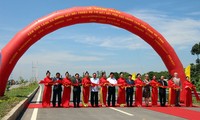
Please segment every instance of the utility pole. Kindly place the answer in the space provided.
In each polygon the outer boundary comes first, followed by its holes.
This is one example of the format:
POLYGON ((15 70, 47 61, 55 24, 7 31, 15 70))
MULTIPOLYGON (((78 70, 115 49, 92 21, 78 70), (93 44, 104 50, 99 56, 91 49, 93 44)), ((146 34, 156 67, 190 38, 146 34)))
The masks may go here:
POLYGON ((38 81, 38 61, 35 65, 33 61, 32 64, 32 81, 38 81))

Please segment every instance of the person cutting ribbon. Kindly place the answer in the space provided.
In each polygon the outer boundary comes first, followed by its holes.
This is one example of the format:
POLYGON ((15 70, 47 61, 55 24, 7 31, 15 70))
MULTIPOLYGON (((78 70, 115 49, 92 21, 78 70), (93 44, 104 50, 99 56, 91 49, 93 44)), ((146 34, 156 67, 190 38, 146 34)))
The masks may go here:
POLYGON ((125 81, 124 76, 122 72, 120 73, 120 77, 117 81, 118 86, 119 84, 118 89, 118 97, 117 102, 121 107, 125 107, 124 106, 126 103, 125 93, 126 79, 125 81))
POLYGON ((61 101, 62 97, 61 99, 62 87, 62 78, 60 77, 60 73, 56 73, 56 77, 53 79, 54 83, 53 92, 53 101, 52 99, 53 107, 57 106, 56 105, 56 99, 58 96, 58 107, 61 107, 61 101))
POLYGON ((74 108, 78 108, 77 107, 79 108, 80 107, 79 103, 80 103, 81 87, 82 83, 81 85, 81 78, 80 80, 79 75, 77 72, 75 75, 75 80, 74 78, 72 82, 73 88, 73 100, 74 108))
POLYGON ((50 107, 50 101, 52 92, 52 88, 53 82, 51 78, 50 77, 51 74, 48 70, 46 73, 46 76, 43 81, 39 82, 44 84, 44 88, 42 100, 42 106, 45 107, 50 107))
POLYGON ((133 103, 133 97, 134 89, 134 85, 135 83, 133 79, 132 81, 132 76, 133 75, 129 74, 128 79, 126 81, 127 85, 126 90, 126 101, 127 107, 132 107, 133 103))
POLYGON ((112 107, 115 107, 116 96, 115 95, 116 90, 115 85, 117 84, 117 80, 114 78, 114 74, 112 71, 110 74, 110 77, 107 79, 109 82, 110 83, 108 89, 108 103, 107 101, 108 105, 109 107, 110 105, 111 99, 112 97, 112 107))
POLYGON ((188 107, 192 107, 193 106, 192 101, 192 91, 194 91, 194 95, 195 95, 197 101, 200 101, 199 97, 196 91, 196 87, 191 83, 188 76, 186 76, 186 80, 184 81, 185 91, 185 106, 188 107))
POLYGON ((137 77, 135 81, 136 90, 135 95, 135 106, 137 107, 141 107, 142 105, 142 89, 144 85, 144 84, 141 78, 141 74, 139 73, 135 76, 137 77))
POLYGON ((161 76, 159 81, 158 82, 160 83, 159 90, 159 96, 160 106, 164 107, 166 104, 166 93, 167 83, 164 79, 164 76, 161 76))
POLYGON ((90 90, 91 82, 89 77, 89 73, 87 72, 86 71, 85 76, 82 80, 83 90, 83 98, 82 96, 83 100, 82 98, 82 103, 84 107, 88 107, 89 98, 90 90))
POLYGON ((62 103, 63 107, 69 107, 70 100, 71 90, 71 83, 72 85, 71 80, 69 77, 69 73, 67 71, 65 74, 65 77, 62 82, 64 87, 62 99, 62 103))
POLYGON ((151 95, 152 99, 152 106, 157 106, 158 96, 158 88, 159 84, 157 80, 156 81, 156 76, 154 75, 150 83, 150 84, 152 88, 152 97, 151 95))
POLYGON ((95 105, 95 107, 99 107, 98 102, 98 98, 99 84, 99 78, 97 78, 96 73, 93 73, 93 77, 91 78, 90 79, 92 85, 91 86, 91 100, 90 98, 92 107, 94 107, 94 103, 95 105))
POLYGON ((107 91, 108 88, 106 87, 109 85, 109 81, 107 81, 106 74, 105 72, 102 72, 102 76, 100 80, 101 89, 100 92, 100 100, 102 107, 105 107, 106 105, 106 101, 108 89, 107 91))

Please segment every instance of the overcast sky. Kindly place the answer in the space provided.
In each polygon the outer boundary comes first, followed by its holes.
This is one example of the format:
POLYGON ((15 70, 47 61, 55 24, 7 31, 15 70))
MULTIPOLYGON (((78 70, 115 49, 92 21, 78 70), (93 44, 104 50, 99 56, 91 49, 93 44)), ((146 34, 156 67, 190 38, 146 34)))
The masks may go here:
MULTIPOLYGON (((140 38, 126 30, 109 25, 91 23, 87 24, 78 24, 60 29, 52 33, 45 36, 30 48, 21 58, 18 62, 12 73, 12 78, 17 79, 22 76, 26 79, 31 78, 33 73, 32 64, 38 67, 38 73, 39 79, 43 79, 45 76, 46 70, 50 70, 54 76, 57 71, 63 74, 68 70, 72 75, 77 72, 81 74, 85 71, 92 73, 98 70, 104 70, 108 73, 112 71, 120 72, 121 71, 125 71, 131 73, 136 72, 145 73, 151 71, 163 71, 167 70, 158 54, 145 42, 140 38)), ((200 41, 200 0, 168 0, 164 1, 156 0, 65 0, 61 1, 55 0, 36 0, 32 1, 24 0, 0 0, 0 50, 7 44, 18 31, 22 29, 35 20, 51 13, 55 11, 69 8, 77 6, 97 6, 116 9, 133 15, 149 24, 163 35, 172 46, 173 46, 183 65, 185 67, 191 63, 195 62, 196 56, 192 56, 190 53, 191 47, 196 43, 200 41)))

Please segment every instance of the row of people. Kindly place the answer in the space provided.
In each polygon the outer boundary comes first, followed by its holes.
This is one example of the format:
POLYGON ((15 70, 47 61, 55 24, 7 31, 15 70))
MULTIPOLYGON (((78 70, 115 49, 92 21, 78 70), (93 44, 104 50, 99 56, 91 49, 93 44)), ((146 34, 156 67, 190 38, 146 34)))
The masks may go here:
MULTIPOLYGON (((158 100, 158 87, 159 89, 159 97, 161 106, 165 106, 166 102, 166 88, 169 88, 169 97, 168 102, 170 107, 174 105, 179 106, 180 93, 181 83, 177 73, 175 73, 173 78, 168 81, 168 86, 166 81, 164 81, 164 76, 162 76, 159 82, 154 75, 153 78, 150 82, 148 74, 145 75, 145 79, 144 82, 141 78, 141 74, 137 74, 137 79, 132 81, 132 75, 130 75, 126 81, 122 73, 120 73, 120 77, 117 81, 114 77, 114 73, 111 72, 109 78, 106 78, 106 73, 102 73, 102 77, 98 79, 95 72, 91 79, 88 72, 85 73, 85 76, 81 81, 77 72, 75 75, 75 79, 71 80, 67 71, 65 75, 66 77, 63 79, 60 78, 60 73, 56 73, 56 78, 52 79, 50 77, 50 73, 51 72, 47 71, 46 78, 39 83, 43 83, 45 87, 44 88, 42 103, 43 107, 47 107, 50 106, 51 93, 53 84, 53 98, 52 102, 54 108, 56 105, 56 99, 58 95, 58 107, 62 106, 65 107, 69 107, 70 100, 71 86, 73 86, 73 101, 74 107, 79 107, 80 102, 81 90, 82 85, 82 105, 87 107, 89 102, 89 96, 90 94, 91 105, 97 107, 99 106, 98 101, 99 101, 98 96, 99 88, 100 90, 100 102, 102 106, 106 106, 106 98, 107 100, 107 104, 109 107, 111 102, 113 107, 115 106, 116 96, 116 85, 118 88, 117 103, 121 106, 127 105, 128 106, 133 106, 133 101, 134 87, 136 87, 135 96, 135 106, 142 106, 142 97, 144 97, 146 106, 150 105, 149 104, 149 99, 151 95, 152 105, 156 107, 158 100), (63 94, 61 98, 62 89, 62 84, 64 87, 63 94), (150 87, 152 87, 152 92, 150 95, 150 87)), ((190 92, 186 92, 186 106, 191 106, 192 102, 189 95, 187 95, 192 93, 190 92)), ((185 89, 188 91, 188 85, 191 91, 194 87, 191 87, 191 83, 186 80, 187 84, 185 89)))
MULTIPOLYGON (((192 107, 192 91, 193 91, 197 101, 200 101, 200 99, 196 90, 196 88, 190 81, 188 75, 186 78, 184 82, 184 88, 182 88, 182 86, 180 78, 178 77, 178 73, 175 72, 173 76, 174 77, 169 78, 168 82, 164 80, 164 76, 161 76, 160 80, 158 81, 156 80, 156 76, 153 76, 153 78, 150 82, 148 74, 145 75, 145 78, 143 82, 142 83, 141 76, 142 75, 137 76, 137 79, 135 80, 136 84, 138 83, 140 84, 136 86, 136 93, 137 91, 139 92, 134 94, 138 95, 137 94, 141 95, 142 88, 143 86, 143 95, 146 106, 150 105, 149 104, 149 99, 150 97, 151 96, 152 106, 157 106, 158 94, 159 96, 160 106, 166 106, 166 91, 167 87, 169 89, 168 96, 168 106, 175 106, 180 107, 180 92, 183 92, 185 106, 190 107, 192 107), (152 92, 151 92, 150 91, 150 87, 152 88, 152 92), (150 93, 152 94, 150 96, 150 93), (159 89, 159 94, 158 92, 159 89), (140 87, 137 87, 138 86, 140 87)), ((136 96, 136 100, 137 102, 137 98, 139 99, 138 102, 140 107, 142 104, 142 100, 140 96, 139 98, 137 97, 136 96)))

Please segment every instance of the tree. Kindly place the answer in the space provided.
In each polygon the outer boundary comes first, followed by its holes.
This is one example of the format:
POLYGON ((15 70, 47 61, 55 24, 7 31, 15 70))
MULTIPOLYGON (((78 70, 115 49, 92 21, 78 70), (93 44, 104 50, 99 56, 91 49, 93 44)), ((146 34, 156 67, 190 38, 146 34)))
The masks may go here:
POLYGON ((197 55, 196 63, 198 63, 199 65, 200 61, 199 57, 200 53, 200 42, 198 43, 197 43, 192 47, 191 52, 192 55, 197 55))
POLYGON ((199 89, 200 91, 200 61, 199 57, 200 53, 200 42, 198 43, 197 43, 192 47, 191 52, 192 55, 197 55, 196 64, 191 63, 191 80, 194 85, 195 83, 195 85, 198 91, 199 89))
POLYGON ((20 75, 19 80, 20 84, 23 84, 25 81, 23 77, 21 76, 20 75))
POLYGON ((98 78, 101 78, 102 77, 102 73, 106 71, 104 70, 100 70, 99 72, 99 69, 96 73, 98 78))
POLYGON ((130 73, 126 72, 123 72, 125 80, 126 78, 127 80, 130 73))
MULTIPOLYGON (((114 76, 117 81, 120 77, 120 74, 121 72, 117 73, 119 72, 114 72, 114 76)), ((123 74, 125 79, 128 79, 128 77, 130 73, 126 72, 122 72, 123 74)))
MULTIPOLYGON (((158 80, 159 80, 161 76, 164 76, 167 80, 169 77, 169 72, 168 71, 164 71, 158 72, 151 71, 147 73, 149 75, 149 79, 153 79, 151 78, 155 75, 158 80)), ((142 75, 143 80, 145 77, 145 75, 146 73, 142 75)))
POLYGON ((118 80, 120 75, 119 74, 118 72, 114 72, 114 77, 117 81, 118 80))
POLYGON ((200 89, 200 64, 196 64, 196 65, 192 63, 191 66, 191 80, 192 82, 196 87, 199 92, 200 89))

